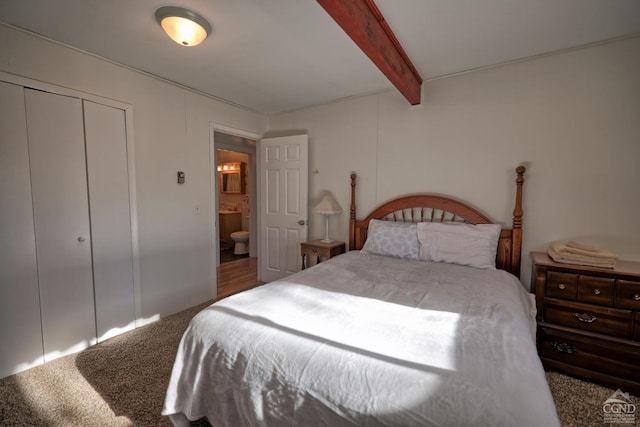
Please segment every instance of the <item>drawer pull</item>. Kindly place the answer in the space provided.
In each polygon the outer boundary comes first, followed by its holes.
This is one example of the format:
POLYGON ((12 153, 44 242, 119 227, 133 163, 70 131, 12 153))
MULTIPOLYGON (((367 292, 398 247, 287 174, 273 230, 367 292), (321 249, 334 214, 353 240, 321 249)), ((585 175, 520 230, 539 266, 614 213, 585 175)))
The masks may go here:
POLYGON ((640 301, 640 294, 636 294, 638 293, 635 294, 632 296, 633 300, 638 301, 640 301))
POLYGON ((566 285, 562 283, 558 285, 558 287, 560 290, 564 290, 566 287, 566 285))
POLYGON ((573 313, 574 318, 575 317, 580 321, 586 323, 591 323, 597 320, 597 317, 594 315, 590 315, 586 313, 573 313))
POLYGON ((593 294, 598 295, 602 294, 601 293, 600 289, 596 288, 594 289, 593 290, 593 294))
POLYGON ((570 345, 564 342, 560 343, 559 343, 555 341, 551 343, 554 348, 559 352, 570 354, 577 352, 577 348, 570 345))
POLYGON ((317 253, 318 251, 318 249, 314 249, 316 248, 312 249, 313 254, 314 253, 317 253))

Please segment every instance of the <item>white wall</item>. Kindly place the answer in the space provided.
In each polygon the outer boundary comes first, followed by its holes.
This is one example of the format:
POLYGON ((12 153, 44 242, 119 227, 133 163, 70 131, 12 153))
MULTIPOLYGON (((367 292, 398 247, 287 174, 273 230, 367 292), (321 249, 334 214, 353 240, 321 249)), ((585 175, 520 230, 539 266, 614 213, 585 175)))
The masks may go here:
MULTIPOLYGON (((270 134, 283 133, 290 129, 307 130, 310 138, 310 170, 319 170, 310 178, 310 204, 326 189, 335 193, 344 210, 341 216, 331 218, 331 234, 344 240, 348 238, 349 173, 353 170, 359 174, 357 199, 360 218, 376 205, 404 193, 431 192, 450 194, 467 201, 504 225, 511 225, 515 184, 514 168, 523 162, 527 167, 524 195, 524 238, 522 280, 529 286, 531 265, 528 253, 533 250, 545 250, 550 240, 573 239, 603 246, 620 254, 622 258, 640 260, 640 48, 640 37, 629 39, 427 82, 423 86, 423 107, 412 109, 396 91, 270 116, 270 134)), ((310 239, 323 236, 323 219, 311 217, 310 239)))
POLYGON ((211 191, 209 169, 210 122, 262 135, 267 130, 267 117, 234 107, 107 61, 0 24, 0 70, 21 76, 124 102, 133 106, 137 206, 140 255, 140 278, 142 317, 149 318, 170 314, 207 300, 215 296, 215 278, 212 274, 211 264, 215 258, 211 245, 211 191), (178 170, 186 172, 186 182, 183 186, 176 183, 176 174, 178 170), (193 215, 196 202, 201 205, 201 215, 193 215))

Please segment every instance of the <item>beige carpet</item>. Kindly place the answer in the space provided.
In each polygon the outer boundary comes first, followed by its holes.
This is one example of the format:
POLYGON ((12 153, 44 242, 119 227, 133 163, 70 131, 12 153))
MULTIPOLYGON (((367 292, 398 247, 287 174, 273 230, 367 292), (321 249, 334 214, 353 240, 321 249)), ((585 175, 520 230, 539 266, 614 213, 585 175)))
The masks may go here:
MULTIPOLYGON (((190 319, 210 302, 206 303, 111 339, 79 353, 58 359, 16 375, 0 380, 0 426, 171 426, 170 422, 160 414, 173 361, 180 338, 190 319)), ((547 376, 563 426, 603 426, 602 404, 614 392, 612 390, 556 373, 548 373, 547 376)), ((193 425, 208 425, 205 421, 193 425)))
POLYGON ((0 426, 171 426, 170 420, 160 415, 171 369, 180 338, 191 318, 211 302, 192 308, 130 332, 115 337, 79 353, 63 357, 13 376, 0 380, 0 426))

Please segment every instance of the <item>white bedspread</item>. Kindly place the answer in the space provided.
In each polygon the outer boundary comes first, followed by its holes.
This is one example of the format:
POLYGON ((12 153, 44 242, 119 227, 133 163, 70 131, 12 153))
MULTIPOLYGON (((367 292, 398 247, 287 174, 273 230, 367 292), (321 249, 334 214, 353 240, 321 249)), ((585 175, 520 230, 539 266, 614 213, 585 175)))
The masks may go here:
POLYGON ((503 271, 483 270, 447 264, 395 259, 351 251, 285 279, 224 299, 206 308, 193 319, 181 340, 162 412, 178 424, 206 416, 214 427, 274 426, 559 426, 556 410, 535 347, 535 306, 532 295, 527 293, 515 277, 503 271))

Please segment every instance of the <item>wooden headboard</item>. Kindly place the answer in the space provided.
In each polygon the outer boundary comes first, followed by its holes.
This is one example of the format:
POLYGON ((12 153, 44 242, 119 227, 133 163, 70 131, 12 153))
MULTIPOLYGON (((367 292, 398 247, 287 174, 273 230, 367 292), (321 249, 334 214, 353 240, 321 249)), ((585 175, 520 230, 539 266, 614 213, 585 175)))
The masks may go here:
MULTIPOLYGON (((473 224, 488 224, 493 223, 489 218, 474 208, 463 202, 445 196, 429 194, 417 194, 400 197, 387 202, 378 207, 365 218, 360 220, 356 219, 355 191, 356 187, 356 173, 351 173, 351 194, 349 240, 349 250, 358 250, 362 248, 366 239, 368 226, 371 219, 408 222, 461 222, 473 224)), ((524 180, 525 166, 517 166, 516 171, 516 192, 515 205, 513 213, 512 228, 502 228, 496 256, 496 267, 507 271, 520 278, 523 215, 522 202, 522 192, 524 180)))

